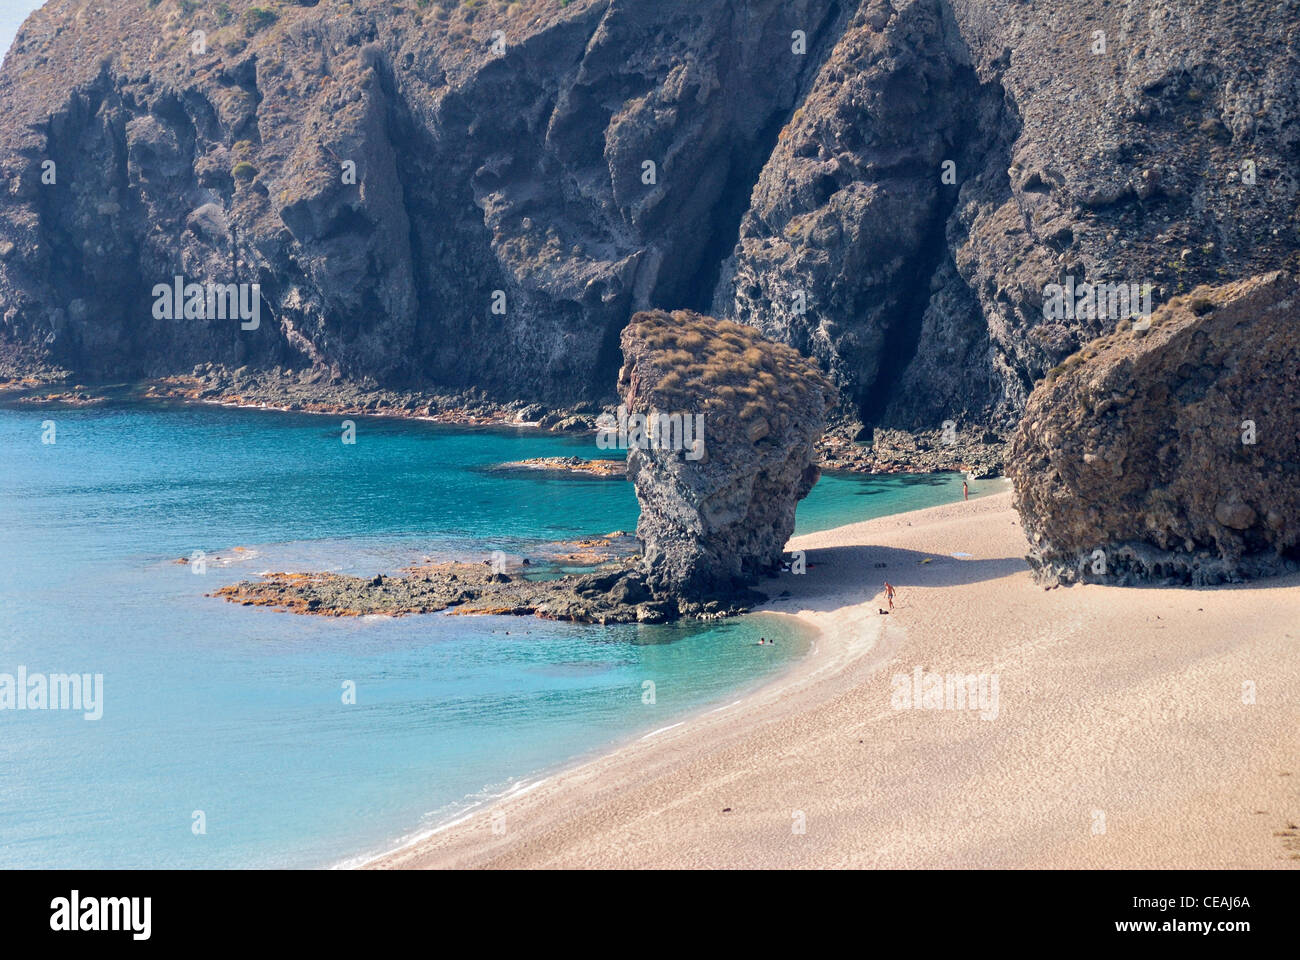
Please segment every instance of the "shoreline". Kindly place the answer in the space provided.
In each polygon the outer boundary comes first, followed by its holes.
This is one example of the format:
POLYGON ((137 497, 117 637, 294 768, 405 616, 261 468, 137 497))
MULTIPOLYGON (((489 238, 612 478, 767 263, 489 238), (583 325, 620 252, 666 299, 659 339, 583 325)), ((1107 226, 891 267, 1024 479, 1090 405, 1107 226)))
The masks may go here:
POLYGON ((663 726, 648 731, 620 735, 606 745, 595 747, 542 769, 506 779, 508 786, 499 792, 473 802, 447 815, 447 819, 424 828, 408 831, 407 839, 379 852, 357 854, 328 865, 323 869, 374 869, 378 862, 419 846, 435 836, 458 826, 483 813, 491 814, 498 804, 516 800, 558 778, 578 773, 584 768, 665 733, 734 707, 772 687, 778 687, 815 653, 821 639, 820 632, 797 616, 764 609, 743 616, 764 615, 797 621, 798 629, 807 633, 808 648, 795 659, 779 667, 775 673, 731 691, 725 696, 736 698, 723 703, 709 703, 691 708, 678 719, 663 726))
POLYGON ((1300 867, 1300 763, 1293 750, 1300 686, 1300 575, 1219 588, 1079 586, 1048 591, 1032 582, 1010 491, 795 537, 790 547, 808 550, 809 570, 802 578, 784 574, 771 592, 791 589, 791 598, 754 611, 792 614, 820 629, 817 646, 778 678, 734 704, 691 718, 545 779, 525 795, 503 797, 428 836, 367 861, 363 868, 1100 867, 1300 867), (969 710, 896 709, 897 680, 919 668, 1000 678, 1000 702, 988 718, 969 710), (900 589, 895 613, 880 617, 879 581, 886 576, 900 589), (1243 677, 1258 687, 1251 704, 1243 703, 1243 677), (492 816, 504 817, 505 833, 492 833, 492 816))
MULTIPOLYGON (((734 708, 753 708, 759 700, 764 705, 779 704, 783 695, 804 687, 829 671, 835 671, 854 658, 865 655, 876 649, 880 635, 845 643, 842 636, 827 637, 822 627, 810 618, 765 608, 750 613, 787 618, 811 632, 808 649, 797 659, 737 698, 722 704, 697 707, 670 724, 632 736, 575 762, 561 764, 532 778, 518 777, 510 789, 454 814, 450 821, 432 826, 417 837, 378 854, 353 858, 330 869, 404 869, 415 865, 404 862, 410 856, 422 857, 438 836, 466 825, 476 817, 490 818, 497 810, 505 810, 544 785, 551 784, 553 789, 582 785, 589 776, 601 776, 606 766, 640 761, 645 753, 670 749, 679 737, 695 739, 735 719, 734 708)), ((515 811, 506 812, 507 822, 514 818, 515 811)))
MULTIPOLYGON (((210 379, 176 376, 113 383, 80 384, 71 375, 54 380, 0 379, 0 409, 79 409, 121 402, 190 405, 336 417, 364 417, 428 423, 451 428, 520 431, 575 439, 595 436, 598 405, 587 403, 571 408, 548 408, 539 403, 505 403, 470 394, 439 394, 407 390, 388 390, 344 382, 303 381, 284 375, 271 398, 245 395, 268 388, 254 376, 255 387, 212 386, 210 379), (343 393, 347 398, 328 397, 331 390, 343 393)), ((853 443, 846 435, 857 432, 852 424, 840 422, 829 424, 817 444, 817 464, 823 472, 844 475, 875 475, 961 473, 978 480, 1002 477, 1007 441, 974 424, 964 430, 955 446, 940 440, 940 430, 879 429, 870 444, 853 443)), ((604 458, 594 457, 586 460, 599 464, 604 458)))
MULTIPOLYGON (((722 706, 701 708, 664 727, 652 731, 578 763, 555 770, 530 785, 527 792, 551 783, 551 790, 584 794, 606 776, 607 768, 647 763, 653 765, 670 760, 683 740, 688 745, 709 737, 712 743, 725 742, 729 735, 726 726, 740 719, 789 714, 791 697, 805 693, 824 679, 832 679, 874 651, 877 657, 868 662, 868 670, 895 648, 897 639, 889 636, 884 618, 866 619, 867 629, 854 629, 845 623, 845 609, 788 611, 773 606, 794 604, 797 598, 793 595, 771 600, 751 612, 790 618, 812 631, 809 648, 797 661, 747 694, 722 706)), ((414 839, 356 865, 359 869, 455 868, 473 864, 461 863, 463 839, 475 817, 489 819, 500 810, 508 823, 519 815, 538 817, 534 802, 519 810, 524 793, 511 793, 493 798, 414 839), (448 845, 441 838, 461 828, 448 845), (433 851, 438 851, 439 862, 427 862, 433 851)), ((866 600, 847 609, 849 613, 861 612, 865 617, 874 600, 866 600)), ((826 534, 827 530, 792 538, 791 547, 826 534)), ((780 577, 779 588, 788 588, 794 577, 787 573, 780 577)), ((925 511, 910 511, 889 516, 901 517, 925 511)))

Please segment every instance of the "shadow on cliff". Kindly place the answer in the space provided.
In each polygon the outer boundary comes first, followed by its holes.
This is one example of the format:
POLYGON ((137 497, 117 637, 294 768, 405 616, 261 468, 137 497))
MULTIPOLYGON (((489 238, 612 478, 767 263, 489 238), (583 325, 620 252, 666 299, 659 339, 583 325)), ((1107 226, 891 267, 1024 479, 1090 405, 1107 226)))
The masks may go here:
POLYGON ((817 611, 830 611, 851 603, 867 601, 881 593, 886 579, 904 596, 909 587, 937 587, 961 585, 1003 578, 1029 569, 1024 557, 968 558, 884 546, 854 545, 806 550, 807 573, 799 575, 783 572, 779 577, 762 579, 754 587, 771 598, 760 608, 789 613, 795 607, 817 611))

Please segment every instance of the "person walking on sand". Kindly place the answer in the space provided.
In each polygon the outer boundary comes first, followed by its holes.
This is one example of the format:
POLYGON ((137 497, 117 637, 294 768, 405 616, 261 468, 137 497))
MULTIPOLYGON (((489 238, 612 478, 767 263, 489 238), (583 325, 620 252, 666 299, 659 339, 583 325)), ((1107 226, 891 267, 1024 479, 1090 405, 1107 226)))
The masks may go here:
POLYGON ((894 599, 896 592, 895 588, 886 580, 884 583, 884 587, 890 611, 892 611, 894 607, 894 599))

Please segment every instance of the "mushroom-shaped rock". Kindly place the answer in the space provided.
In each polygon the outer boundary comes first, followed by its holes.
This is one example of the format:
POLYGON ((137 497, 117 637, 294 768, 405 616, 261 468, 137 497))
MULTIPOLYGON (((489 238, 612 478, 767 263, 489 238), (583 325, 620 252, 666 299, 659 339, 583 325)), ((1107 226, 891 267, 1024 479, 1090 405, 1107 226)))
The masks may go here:
POLYGON ((628 446, 628 469, 642 511, 636 532, 643 545, 642 571, 655 596, 670 596, 686 603, 723 599, 743 593, 754 578, 779 566, 784 546, 793 532, 796 506, 819 478, 813 450, 836 399, 835 389, 814 363, 787 346, 767 341, 754 328, 681 310, 670 313, 657 310, 637 313, 621 335, 624 361, 619 384, 621 405, 617 425, 605 420, 606 431, 619 430, 619 443, 628 446))

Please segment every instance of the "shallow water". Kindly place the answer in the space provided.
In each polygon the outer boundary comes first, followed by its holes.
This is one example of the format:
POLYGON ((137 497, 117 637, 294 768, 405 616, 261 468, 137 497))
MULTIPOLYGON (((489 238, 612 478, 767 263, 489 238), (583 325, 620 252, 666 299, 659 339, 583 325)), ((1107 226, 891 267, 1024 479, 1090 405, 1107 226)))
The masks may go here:
MULTIPOLYGON (((124 405, 103 408, 0 411, 0 672, 103 674, 103 718, 89 721, 76 711, 0 711, 0 867, 323 866, 374 853, 536 776, 750 689, 805 651, 809 636, 786 618, 762 614, 711 625, 593 627, 499 617, 318 618, 232 605, 204 596, 216 587, 268 570, 393 571, 428 554, 486 557, 495 548, 518 554, 541 542, 635 527, 637 507, 627 482, 486 469, 502 461, 549 455, 599 456, 591 440, 506 431, 467 431, 408 421, 357 418, 357 444, 341 444, 337 418, 215 408, 124 405), (197 551, 208 556, 205 574, 174 561, 197 551), (46 421, 55 425, 54 444, 40 442, 46 421), (778 638, 773 646, 755 646, 759 635, 778 638)), ((801 532, 960 497, 960 478, 827 477, 799 509, 801 532)))

